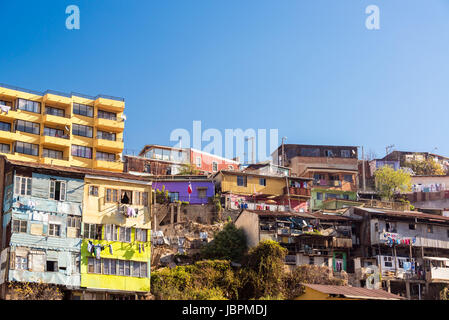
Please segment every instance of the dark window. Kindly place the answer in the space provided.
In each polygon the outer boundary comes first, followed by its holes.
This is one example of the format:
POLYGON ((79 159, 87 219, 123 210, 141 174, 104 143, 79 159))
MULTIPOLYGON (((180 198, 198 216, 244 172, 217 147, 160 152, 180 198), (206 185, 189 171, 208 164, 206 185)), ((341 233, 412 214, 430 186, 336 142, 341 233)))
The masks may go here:
POLYGON ((80 146, 76 145, 72 145, 72 156, 73 156, 92 159, 92 148, 88 147, 80 146))
POLYGON ((412 230, 416 230, 416 225, 412 223, 413 224, 409 224, 409 229, 412 230))
POLYGON ((122 242, 131 242, 131 228, 120 227, 119 234, 119 241, 122 242))
POLYGON ((46 106, 46 114, 57 116, 64 117, 65 115, 65 110, 48 106, 46 106))
POLYGON ((103 131, 97 130, 97 139, 101 139, 105 140, 116 141, 116 133, 112 133, 103 131))
POLYGON ((102 225, 92 224, 84 223, 84 238, 89 239, 101 240, 102 232, 102 225))
POLYGON ((98 118, 106 119, 111 120, 117 120, 117 116, 116 113, 104 111, 102 110, 98 110, 98 118))
POLYGON ((38 102, 22 99, 18 98, 16 102, 16 108, 22 110, 31 112, 36 113, 40 113, 40 103, 38 102))
POLYGON ((10 153, 10 146, 9 144, 5 144, 1 143, 0 146, 0 153, 10 153))
POLYGON ((89 126, 81 125, 77 124, 73 124, 72 127, 72 134, 85 137, 92 138, 93 136, 93 128, 89 126))
POLYGON ((323 194, 319 192, 315 195, 317 195, 317 200, 322 200, 323 198, 323 194))
POLYGON ((58 261, 50 261, 48 259, 46 264, 47 268, 46 271, 49 272, 54 272, 58 271, 57 262, 58 261))
POLYGON ((168 196, 170 200, 170 202, 180 201, 179 200, 179 192, 168 192, 168 196))
POLYGON ((61 201, 65 201, 66 199, 66 182, 64 181, 60 181, 50 180, 50 198, 56 200, 61 201))
POLYGON ((11 124, 6 122, 0 122, 0 130, 2 131, 6 131, 10 132, 11 130, 11 124))
POLYGON ((15 126, 16 131, 20 131, 30 133, 39 135, 40 133, 40 124, 22 120, 17 120, 16 123, 16 128, 15 126))
POLYGON ((31 155, 38 156, 39 150, 39 146, 37 145, 23 142, 17 141, 15 144, 15 152, 25 154, 31 155))
POLYGON ((351 175, 344 175, 344 181, 349 182, 353 182, 353 176, 351 175))
POLYGON ((318 148, 301 148, 300 154, 301 156, 310 157, 319 157, 320 155, 320 149, 318 148))
POLYGON ((350 150, 341 150, 341 157, 344 158, 350 158, 350 154, 351 154, 350 150))
POLYGON ((44 147, 43 152, 43 157, 57 159, 63 159, 63 152, 61 151, 49 149, 45 149, 44 147))
POLYGON ((93 117, 93 107, 91 106, 74 103, 73 106, 73 113, 76 114, 89 117, 93 117))
POLYGON ((12 231, 14 232, 27 233, 27 221, 23 220, 13 220, 12 223, 12 231))
POLYGON ((131 204, 132 202, 132 196, 133 192, 128 190, 121 190, 121 203, 124 204, 131 204))
POLYGON ((102 152, 98 151, 96 151, 96 158, 97 160, 101 160, 106 161, 113 162, 117 159, 115 159, 115 154, 111 153, 102 152))
POLYGON ((68 139, 68 135, 64 133, 64 130, 52 128, 46 127, 44 127, 44 136, 48 136, 57 137, 68 139))
POLYGON ((245 176, 237 176, 237 184, 238 186, 242 186, 246 187, 247 185, 247 177, 245 176))
POLYGON ((89 195, 95 196, 98 197, 98 186, 89 186, 89 195))
POLYGON ((266 179, 264 178, 260 178, 259 181, 259 185, 264 186, 266 186, 266 179))

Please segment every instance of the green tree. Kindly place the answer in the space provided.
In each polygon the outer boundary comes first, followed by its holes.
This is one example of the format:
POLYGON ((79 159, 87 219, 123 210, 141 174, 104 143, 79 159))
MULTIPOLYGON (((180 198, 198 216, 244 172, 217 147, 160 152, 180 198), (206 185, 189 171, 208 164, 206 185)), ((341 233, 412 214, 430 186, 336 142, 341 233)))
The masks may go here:
POLYGON ((446 173, 441 165, 437 162, 431 159, 426 159, 428 160, 414 160, 408 161, 403 165, 413 170, 414 174, 417 175, 445 175, 446 173))
POLYGON ((375 171, 376 190, 382 199, 387 199, 390 201, 392 201, 396 192, 407 192, 411 190, 411 175, 404 170, 400 169, 395 171, 392 167, 388 166, 383 166, 375 171))
POLYGON ((200 172, 198 168, 195 165, 191 164, 186 164, 182 166, 178 173, 178 175, 198 175, 200 172))
POLYGON ((243 230, 236 228, 234 224, 230 223, 227 223, 222 230, 214 235, 214 239, 202 248, 201 254, 204 258, 209 259, 229 260, 234 261, 240 261, 247 250, 247 241, 246 236, 243 230))
POLYGON ((240 275, 242 286, 242 291, 241 296, 245 297, 248 299, 252 298, 259 299, 266 297, 274 299, 279 299, 283 297, 283 287, 284 265, 285 257, 288 253, 287 249, 281 247, 279 243, 271 240, 265 240, 260 243, 249 251, 245 263, 246 267, 240 271, 240 275))

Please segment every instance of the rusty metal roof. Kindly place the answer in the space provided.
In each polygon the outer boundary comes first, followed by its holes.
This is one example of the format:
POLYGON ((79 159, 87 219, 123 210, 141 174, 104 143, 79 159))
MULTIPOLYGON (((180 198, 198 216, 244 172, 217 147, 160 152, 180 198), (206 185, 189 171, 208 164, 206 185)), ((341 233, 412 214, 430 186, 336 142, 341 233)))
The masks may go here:
POLYGON ((347 298, 362 299, 385 300, 403 300, 404 298, 398 295, 393 294, 381 289, 371 289, 358 287, 346 286, 330 285, 308 284, 303 284, 303 285, 312 289, 323 293, 337 295, 341 295, 347 298))

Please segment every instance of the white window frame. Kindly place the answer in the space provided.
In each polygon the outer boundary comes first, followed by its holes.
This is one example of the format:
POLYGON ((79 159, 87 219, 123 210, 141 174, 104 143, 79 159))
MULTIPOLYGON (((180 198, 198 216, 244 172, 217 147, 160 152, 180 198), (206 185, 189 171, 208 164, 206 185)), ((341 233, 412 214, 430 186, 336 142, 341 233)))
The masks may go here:
POLYGON ((116 225, 112 224, 106 224, 105 227, 105 233, 104 240, 111 241, 119 241, 118 234, 118 228, 116 225))
POLYGON ((119 241, 122 242, 129 243, 131 242, 132 228, 130 227, 120 227, 119 232, 119 241))
POLYGON ((217 172, 218 170, 218 162, 214 161, 212 163, 212 170, 213 172, 217 172))
POLYGON ((49 223, 48 226, 48 233, 47 231, 48 236, 57 237, 61 237, 61 224, 53 223, 49 223), (54 233, 57 231, 55 230, 58 230, 58 234, 54 233), (53 226, 53 228, 50 227, 53 226), (56 227, 57 225, 57 229, 56 227))
POLYGON ((199 168, 201 168, 202 160, 201 156, 196 156, 196 166, 199 168))
POLYGON ((67 182, 62 180, 50 180, 49 193, 49 198, 58 201, 65 201, 66 199, 67 186, 67 182), (55 197, 56 191, 56 183, 58 182, 60 183, 59 198, 60 199, 56 199, 55 197))
POLYGON ((15 176, 14 195, 31 195, 32 189, 32 177, 15 176), (22 193, 23 187, 24 185, 24 193, 22 193))

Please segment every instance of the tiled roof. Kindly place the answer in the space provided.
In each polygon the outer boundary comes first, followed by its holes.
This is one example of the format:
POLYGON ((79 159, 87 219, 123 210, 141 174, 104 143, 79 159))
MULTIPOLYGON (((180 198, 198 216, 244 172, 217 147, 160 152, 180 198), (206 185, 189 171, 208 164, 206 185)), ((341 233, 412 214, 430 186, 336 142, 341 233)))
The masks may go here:
POLYGON ((403 297, 390 293, 384 290, 378 289, 371 289, 358 287, 346 286, 329 285, 309 284, 303 284, 303 285, 312 289, 323 293, 330 294, 341 295, 348 298, 363 299, 388 300, 400 300, 404 299, 403 297))

